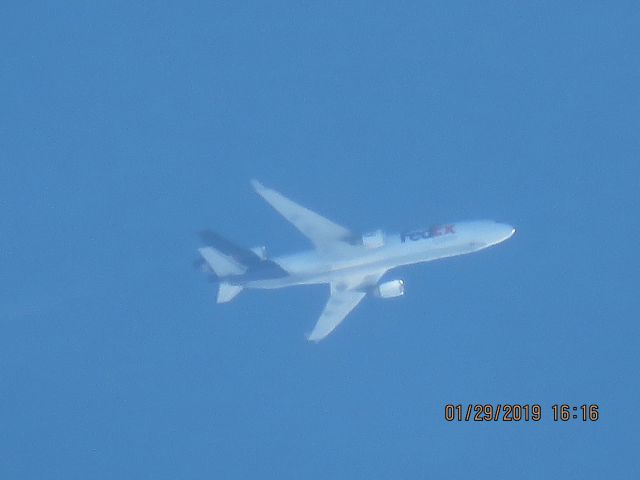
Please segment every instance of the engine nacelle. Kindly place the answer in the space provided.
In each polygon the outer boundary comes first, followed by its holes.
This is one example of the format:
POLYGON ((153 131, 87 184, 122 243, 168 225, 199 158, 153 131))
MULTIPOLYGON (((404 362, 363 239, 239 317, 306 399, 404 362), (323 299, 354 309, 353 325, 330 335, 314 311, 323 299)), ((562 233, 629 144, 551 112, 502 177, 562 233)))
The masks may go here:
POLYGON ((404 295, 404 280, 393 280, 382 283, 377 287, 375 292, 378 297, 383 298, 392 298, 404 295))
POLYGON ((365 248, 372 249, 379 248, 384 246, 384 235, 382 230, 378 230, 371 232, 367 233, 362 236, 362 243, 365 248))

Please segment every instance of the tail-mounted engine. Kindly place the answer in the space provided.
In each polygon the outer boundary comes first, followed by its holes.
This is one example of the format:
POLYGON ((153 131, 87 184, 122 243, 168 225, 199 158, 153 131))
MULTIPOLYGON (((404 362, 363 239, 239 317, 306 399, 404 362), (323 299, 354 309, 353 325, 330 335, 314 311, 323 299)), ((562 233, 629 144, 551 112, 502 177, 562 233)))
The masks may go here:
POLYGON ((392 298, 404 295, 404 280, 393 280, 382 283, 376 288, 375 293, 377 297, 384 298, 392 298))

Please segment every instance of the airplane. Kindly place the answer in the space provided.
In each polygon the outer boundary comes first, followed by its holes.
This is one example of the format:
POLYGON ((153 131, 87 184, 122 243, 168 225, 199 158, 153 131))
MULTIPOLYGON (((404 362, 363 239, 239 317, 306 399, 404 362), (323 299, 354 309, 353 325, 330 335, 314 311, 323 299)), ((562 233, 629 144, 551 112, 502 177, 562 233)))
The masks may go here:
POLYGON ((245 250, 211 231, 200 232, 206 246, 197 249, 201 256, 197 264, 219 282, 217 303, 231 302, 243 289, 273 289, 299 285, 329 284, 330 295, 325 307, 307 339, 317 342, 328 336, 367 295, 387 299, 404 295, 404 281, 399 279, 378 283, 386 273, 396 267, 419 263, 476 252, 501 243, 513 236, 516 230, 510 225, 487 220, 450 223, 407 231, 397 234, 386 234, 381 229, 359 235, 296 203, 274 190, 266 187, 256 180, 251 180, 252 185, 257 193, 310 241, 314 249, 270 259, 264 246, 245 250))

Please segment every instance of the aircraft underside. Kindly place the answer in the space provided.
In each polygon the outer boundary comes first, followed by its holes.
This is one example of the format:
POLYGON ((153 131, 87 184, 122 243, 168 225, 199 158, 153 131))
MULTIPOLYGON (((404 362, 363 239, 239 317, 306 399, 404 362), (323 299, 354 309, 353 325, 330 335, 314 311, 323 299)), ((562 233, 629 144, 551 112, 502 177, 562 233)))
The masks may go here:
POLYGON ((276 192, 253 180, 255 191, 310 240, 316 249, 300 254, 269 259, 264 247, 248 250, 234 245, 213 232, 204 232, 203 239, 208 245, 199 249, 204 262, 198 263, 215 275, 219 283, 218 303, 228 303, 245 288, 262 289, 274 289, 299 285, 330 284, 330 297, 308 340, 318 341, 330 334, 368 293, 385 299, 404 295, 404 281, 394 280, 379 283, 384 274, 396 267, 470 253, 499 243, 512 236, 515 231, 511 226, 490 221, 481 221, 442 225, 405 232, 399 235, 386 235, 380 230, 358 237, 345 228, 299 205, 276 192))

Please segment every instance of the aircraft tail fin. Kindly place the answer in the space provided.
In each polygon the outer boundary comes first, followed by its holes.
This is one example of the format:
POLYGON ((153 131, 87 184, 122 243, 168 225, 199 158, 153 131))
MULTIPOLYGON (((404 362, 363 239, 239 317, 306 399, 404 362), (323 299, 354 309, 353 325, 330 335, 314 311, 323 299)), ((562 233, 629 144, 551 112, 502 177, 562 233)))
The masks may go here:
POLYGON ((238 295, 243 289, 243 287, 238 285, 234 285, 226 282, 220 282, 218 294, 217 299, 217 303, 225 303, 230 301, 238 295))
POLYGON ((198 249, 199 252, 204 259, 218 277, 223 277, 231 275, 242 275, 247 269, 244 265, 236 260, 232 257, 223 253, 217 249, 212 247, 203 247, 198 249))

